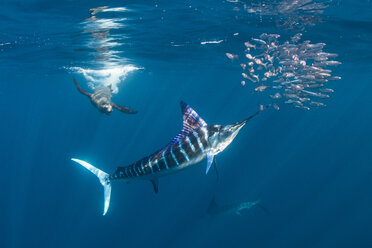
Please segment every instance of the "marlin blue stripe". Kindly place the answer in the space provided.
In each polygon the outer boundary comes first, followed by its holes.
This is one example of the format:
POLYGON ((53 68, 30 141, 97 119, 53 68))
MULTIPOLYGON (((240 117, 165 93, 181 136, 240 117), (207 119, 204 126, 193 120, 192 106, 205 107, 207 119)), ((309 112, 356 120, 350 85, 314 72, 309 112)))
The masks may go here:
POLYGON ((141 161, 141 166, 142 174, 145 174, 145 169, 143 163, 143 158, 141 161))
POLYGON ((179 163, 176 158, 174 154, 173 153, 173 147, 172 145, 170 151, 173 158, 177 165, 178 167, 179 163))
POLYGON ((166 157, 165 159, 164 154, 166 150, 164 150, 162 154, 162 158, 165 164, 167 170, 169 168, 167 162, 166 161, 166 157))
POLYGON ((189 161, 189 158, 186 153, 182 146, 181 142, 179 142, 179 147, 182 154, 183 154, 187 161, 189 161))
MULTIPOLYGON (((140 165, 137 165, 136 167, 137 171, 140 176, 143 174, 141 170, 140 165)), ((136 164, 137 164, 137 163, 136 162, 136 164)))
POLYGON ((134 168, 138 175, 141 176, 141 171, 139 165, 139 161, 138 161, 134 164, 134 168))
POLYGON ((194 131, 192 132, 194 136, 197 140, 199 146, 202 152, 204 153, 204 148, 202 143, 197 133, 197 132, 194 131))
POLYGON ((190 146, 193 152, 195 152, 195 148, 190 139, 187 135, 186 138, 186 139, 190 146))
POLYGON ((144 173, 144 171, 142 169, 142 160, 141 160, 138 166, 138 169, 141 175, 145 174, 144 173))
POLYGON ((151 163, 151 155, 148 160, 148 165, 151 171, 151 173, 153 173, 153 169, 151 163))
POLYGON ((131 172, 129 167, 126 168, 126 172, 128 175, 128 177, 131 177, 131 175, 132 177, 131 172))
POLYGON ((136 172, 134 164, 133 164, 130 166, 133 176, 136 176, 137 172, 136 172))
POLYGON ((139 167, 137 166, 135 167, 138 175, 141 176, 141 172, 139 167))
POLYGON ((156 165, 157 168, 160 173, 161 170, 159 166, 158 161, 158 160, 155 160, 154 165, 156 165))
POLYGON ((201 129, 200 127, 200 131, 201 131, 203 140, 200 140, 204 143, 202 144, 206 146, 208 145, 207 141, 208 143, 208 134, 206 128, 202 127, 201 129))
POLYGON ((133 166, 133 171, 135 172, 136 176, 139 176, 138 172, 137 172, 135 164, 133 166))

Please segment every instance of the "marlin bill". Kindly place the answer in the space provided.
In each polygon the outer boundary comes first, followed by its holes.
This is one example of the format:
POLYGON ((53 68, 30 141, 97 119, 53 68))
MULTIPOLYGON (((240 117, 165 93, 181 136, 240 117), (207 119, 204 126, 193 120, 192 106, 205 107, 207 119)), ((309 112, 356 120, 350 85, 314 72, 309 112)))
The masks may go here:
POLYGON ((74 158, 71 159, 81 165, 97 176, 104 189, 104 207, 103 216, 107 213, 109 207, 111 191, 111 183, 118 180, 122 180, 126 182, 139 179, 150 180, 156 194, 158 191, 158 179, 159 177, 175 173, 196 164, 207 157, 206 173, 208 173, 216 155, 224 150, 234 139, 244 125, 251 119, 270 106, 270 104, 258 111, 254 114, 240 122, 230 125, 207 125, 205 121, 188 105, 181 101, 181 106, 183 117, 183 127, 180 133, 163 148, 152 154, 143 158, 132 164, 123 167, 119 166, 112 175, 100 170, 87 162, 74 158))

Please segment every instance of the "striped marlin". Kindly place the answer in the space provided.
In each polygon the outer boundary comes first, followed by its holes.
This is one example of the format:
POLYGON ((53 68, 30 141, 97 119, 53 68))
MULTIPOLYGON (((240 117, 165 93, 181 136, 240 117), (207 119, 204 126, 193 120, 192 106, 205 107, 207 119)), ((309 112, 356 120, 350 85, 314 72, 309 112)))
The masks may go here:
POLYGON ((223 151, 234 139, 240 130, 246 123, 249 120, 271 105, 271 104, 261 109, 251 116, 244 120, 235 124, 229 125, 207 125, 205 121, 188 105, 181 101, 181 106, 183 117, 183 127, 180 133, 163 148, 152 154, 143 158, 132 164, 123 167, 119 166, 114 173, 110 175, 103 171, 84 161, 74 158, 71 159, 78 163, 90 171, 98 177, 104 189, 104 208, 103 215, 105 215, 109 207, 111 191, 111 182, 119 180, 130 181, 138 179, 146 179, 152 182, 155 193, 158 193, 158 178, 170 174, 180 171, 207 158, 207 163, 206 172, 207 174, 214 160, 214 156, 223 151))

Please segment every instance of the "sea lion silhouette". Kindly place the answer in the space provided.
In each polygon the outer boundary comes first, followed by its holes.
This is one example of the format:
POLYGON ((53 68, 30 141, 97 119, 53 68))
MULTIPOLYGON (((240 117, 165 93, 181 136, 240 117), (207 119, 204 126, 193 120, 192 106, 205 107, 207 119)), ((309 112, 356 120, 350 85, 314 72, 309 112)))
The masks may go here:
POLYGON ((89 97, 91 101, 91 102, 99 111, 108 115, 110 115, 113 110, 113 108, 115 108, 124 113, 129 114, 135 114, 138 112, 126 106, 117 105, 111 101, 112 94, 111 91, 111 87, 105 86, 98 87, 93 93, 90 93, 83 90, 79 85, 76 79, 74 77, 73 80, 77 88, 80 93, 89 97))

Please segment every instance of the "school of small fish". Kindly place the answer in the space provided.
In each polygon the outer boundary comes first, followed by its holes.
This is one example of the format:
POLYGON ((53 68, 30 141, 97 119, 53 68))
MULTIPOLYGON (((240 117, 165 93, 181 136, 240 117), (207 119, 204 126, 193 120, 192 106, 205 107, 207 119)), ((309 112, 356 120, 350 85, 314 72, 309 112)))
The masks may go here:
MULTIPOLYGON (((244 43, 245 47, 245 60, 241 65, 243 81, 240 82, 242 86, 248 85, 253 87, 255 92, 268 94, 270 98, 276 101, 283 101, 287 104, 291 104, 298 108, 308 110, 312 107, 325 107, 326 105, 322 101, 330 97, 334 90, 326 86, 329 82, 341 79, 341 77, 332 75, 332 70, 328 67, 340 65, 341 62, 334 60, 338 54, 325 52, 323 50, 325 43, 311 43, 311 41, 307 40, 301 42, 301 33, 296 34, 287 41, 280 43, 279 39, 281 35, 262 33, 259 38, 254 38, 244 43)), ((237 60, 239 56, 228 53, 225 55, 232 60, 237 60)), ((280 109, 277 104, 275 108, 280 109)))

